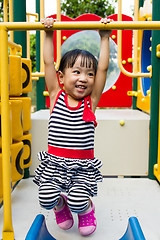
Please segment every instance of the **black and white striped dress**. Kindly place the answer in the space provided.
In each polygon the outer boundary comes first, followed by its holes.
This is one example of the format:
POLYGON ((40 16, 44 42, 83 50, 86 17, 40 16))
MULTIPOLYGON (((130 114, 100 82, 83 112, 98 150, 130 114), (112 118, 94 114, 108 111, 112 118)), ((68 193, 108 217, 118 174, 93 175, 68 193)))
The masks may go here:
POLYGON ((38 157, 42 162, 36 170, 36 175, 34 179, 35 183, 40 186, 42 182, 49 181, 53 181, 57 184, 59 184, 64 191, 68 192, 71 186, 76 183, 83 184, 84 182, 91 196, 97 195, 97 182, 102 180, 102 176, 99 169, 102 165, 101 161, 94 157, 94 143, 95 121, 95 117, 91 109, 91 102, 90 97, 86 97, 86 98, 80 101, 77 107, 70 107, 68 104, 67 95, 62 89, 58 95, 49 120, 48 151, 43 151, 38 153, 38 157))

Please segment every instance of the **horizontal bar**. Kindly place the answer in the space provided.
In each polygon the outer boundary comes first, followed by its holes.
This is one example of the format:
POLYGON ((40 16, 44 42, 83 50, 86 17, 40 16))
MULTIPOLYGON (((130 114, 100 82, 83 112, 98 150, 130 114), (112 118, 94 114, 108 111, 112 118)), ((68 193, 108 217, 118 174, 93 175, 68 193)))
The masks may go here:
MULTIPOLYGON (((39 14, 37 13, 26 13, 27 17, 34 16, 36 19, 37 22, 39 19, 39 14)), ((29 21, 28 20, 28 22, 29 22, 29 21)))
POLYGON ((15 48, 20 51, 22 47, 20 47, 22 46, 11 41, 8 41, 8 46, 12 48, 15 48))
MULTIPOLYGON (((110 23, 106 24, 102 23, 98 21, 87 21, 73 22, 67 21, 69 22, 55 22, 53 27, 50 29, 55 30, 75 30, 73 29, 82 30, 98 30, 96 29, 105 30, 113 29, 120 30, 136 30, 141 29, 156 30, 160 30, 160 21, 114 21, 110 23)), ((2 22, 1 24, 0 22, 0 27, 4 28, 9 31, 15 30, 13 31, 38 30, 43 30, 46 28, 39 22, 12 22, 2 22)))
POLYGON ((45 75, 45 73, 43 72, 35 72, 30 75, 33 77, 44 77, 45 75))
POLYGON ((26 13, 26 15, 33 16, 37 17, 38 15, 38 13, 26 13))
POLYGON ((39 77, 32 77, 31 80, 34 81, 39 81, 39 77))

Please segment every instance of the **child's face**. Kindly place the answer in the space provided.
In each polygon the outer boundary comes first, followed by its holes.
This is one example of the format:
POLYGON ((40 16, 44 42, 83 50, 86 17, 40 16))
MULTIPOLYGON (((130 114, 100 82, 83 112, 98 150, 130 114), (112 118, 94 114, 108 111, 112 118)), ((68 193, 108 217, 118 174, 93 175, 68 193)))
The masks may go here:
POLYGON ((60 83, 64 85, 65 89, 65 92, 70 96, 75 99, 81 99, 91 94, 94 85, 95 75, 94 69, 92 67, 90 68, 82 67, 81 64, 81 56, 79 56, 76 61, 73 67, 71 68, 66 68, 64 73, 60 72, 59 75, 60 83))

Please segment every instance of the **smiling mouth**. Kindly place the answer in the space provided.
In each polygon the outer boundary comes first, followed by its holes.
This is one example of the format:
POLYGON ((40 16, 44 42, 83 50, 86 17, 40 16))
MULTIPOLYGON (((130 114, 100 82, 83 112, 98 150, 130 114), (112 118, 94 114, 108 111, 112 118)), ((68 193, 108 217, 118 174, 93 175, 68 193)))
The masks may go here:
POLYGON ((88 88, 86 86, 78 85, 77 84, 76 88, 84 89, 88 88))

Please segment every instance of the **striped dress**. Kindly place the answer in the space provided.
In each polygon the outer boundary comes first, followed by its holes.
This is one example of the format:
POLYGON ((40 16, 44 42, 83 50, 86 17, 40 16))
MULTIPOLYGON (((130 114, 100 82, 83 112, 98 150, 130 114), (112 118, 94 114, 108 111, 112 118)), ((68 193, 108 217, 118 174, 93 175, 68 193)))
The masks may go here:
POLYGON ((79 102, 77 107, 70 107, 68 104, 67 95, 62 89, 58 95, 49 120, 49 124, 48 129, 49 129, 48 142, 48 151, 43 151, 38 153, 38 157, 40 161, 42 161, 38 168, 36 170, 36 175, 34 179, 35 183, 40 186, 42 182, 49 181, 54 181, 57 185, 61 186, 62 191, 68 192, 71 187, 75 184, 82 184, 84 183, 90 196, 97 195, 97 182, 102 180, 102 176, 99 169, 102 165, 101 161, 94 157, 94 138, 95 126, 96 122, 95 120, 95 116, 91 110, 91 101, 89 96, 79 102))

